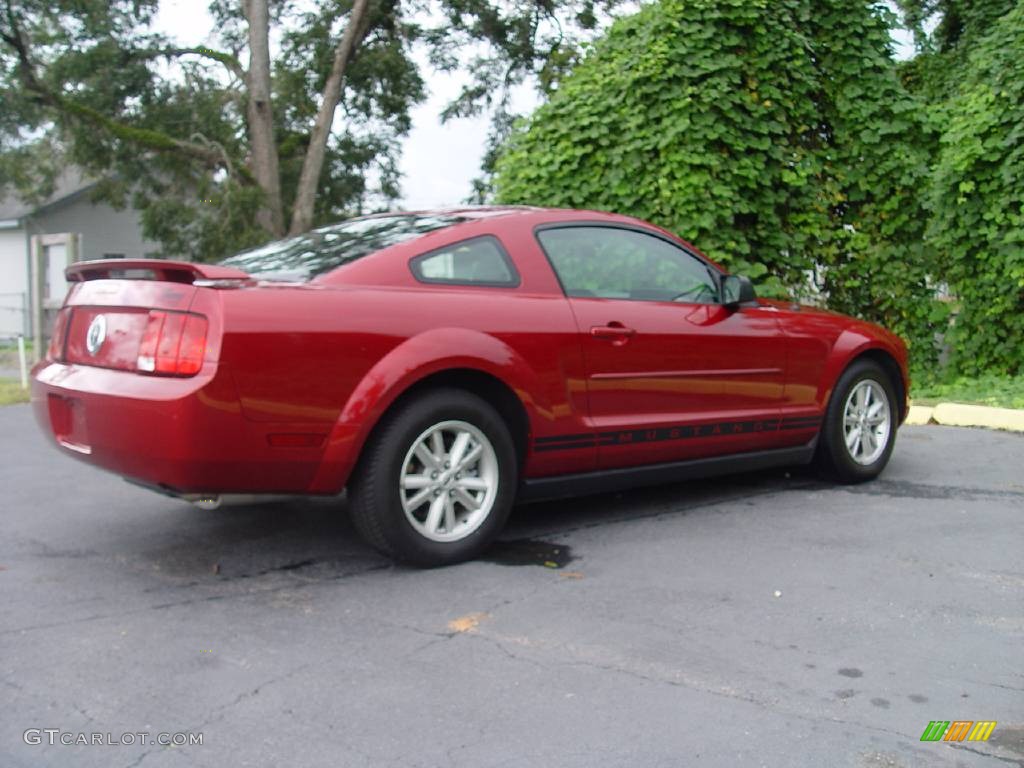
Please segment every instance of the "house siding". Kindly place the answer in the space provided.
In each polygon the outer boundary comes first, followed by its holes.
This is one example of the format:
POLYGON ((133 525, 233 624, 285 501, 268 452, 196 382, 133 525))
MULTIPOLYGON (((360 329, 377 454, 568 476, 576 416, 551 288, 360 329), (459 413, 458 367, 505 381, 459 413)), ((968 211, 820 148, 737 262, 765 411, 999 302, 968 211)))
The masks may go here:
POLYGON ((106 204, 95 204, 85 195, 33 215, 29 220, 29 228, 33 234, 51 234, 69 232, 81 234, 81 252, 79 258, 85 260, 101 259, 106 254, 122 254, 127 258, 142 258, 157 252, 159 244, 143 239, 139 212, 131 209, 117 210, 106 204))
POLYGON ((26 233, 22 228, 0 230, 0 338, 9 338, 28 333, 29 280, 27 272, 28 266, 26 233))

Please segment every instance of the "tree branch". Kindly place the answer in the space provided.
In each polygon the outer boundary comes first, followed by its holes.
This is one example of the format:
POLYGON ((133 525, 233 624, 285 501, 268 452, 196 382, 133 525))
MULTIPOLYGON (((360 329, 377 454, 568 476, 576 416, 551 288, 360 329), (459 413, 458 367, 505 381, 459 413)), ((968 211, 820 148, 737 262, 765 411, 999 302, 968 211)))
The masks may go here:
POLYGON ((176 152, 200 161, 213 168, 223 167, 229 170, 233 169, 233 165, 222 148, 179 139, 162 132, 134 126, 111 118, 87 106, 53 93, 48 92, 41 95, 45 101, 58 110, 83 120, 103 129, 113 137, 129 142, 146 149, 163 152, 176 152))
POLYGON ((162 58, 160 57, 173 58, 190 55, 194 55, 216 61, 222 64, 233 74, 242 80, 246 79, 246 72, 237 58, 229 53, 218 51, 202 46, 194 47, 171 47, 148 49, 141 49, 129 52, 133 58, 143 59, 162 58))
MULTIPOLYGON (((200 161, 213 168, 224 167, 229 169, 233 167, 223 148, 218 149, 211 146, 181 140, 155 130, 137 127, 109 117, 90 107, 68 98, 45 85, 36 73, 26 42, 9 3, 5 3, 9 31, 0 31, 0 38, 14 50, 17 57, 19 76, 27 90, 33 93, 40 102, 62 113, 87 122, 102 129, 112 136, 150 150, 162 152, 176 152, 200 161)), ((251 183, 251 175, 244 171, 241 177, 251 183)))

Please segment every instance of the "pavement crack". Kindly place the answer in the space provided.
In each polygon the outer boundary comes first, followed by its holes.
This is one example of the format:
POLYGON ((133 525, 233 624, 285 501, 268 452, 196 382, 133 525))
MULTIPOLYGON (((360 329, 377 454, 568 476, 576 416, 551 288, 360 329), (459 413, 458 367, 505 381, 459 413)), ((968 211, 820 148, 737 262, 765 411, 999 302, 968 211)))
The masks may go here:
POLYGON ((1017 687, 993 682, 970 681, 976 684, 983 685, 1012 691, 1017 692, 1024 692, 1024 688, 1017 687))
POLYGON ((964 745, 964 744, 949 742, 947 745, 952 748, 973 753, 984 757, 1000 761, 1020 768, 1024 768, 1024 760, 1005 757, 964 745))
POLYGON ((2 681, 5 685, 14 689, 20 692, 24 692, 26 688, 12 681, 7 679, 3 679, 2 681))
POLYGON ((545 671, 549 671, 550 667, 534 659, 515 653, 511 650, 497 638, 483 633, 475 632, 466 634, 476 639, 485 641, 504 653, 510 659, 522 663, 526 663, 539 669, 545 671))
POLYGON ((307 662, 287 672, 267 679, 250 689, 243 690, 230 701, 214 708, 202 722, 190 730, 192 731, 202 733, 206 727, 219 720, 228 711, 245 701, 258 695, 266 688, 289 679, 313 666, 314 662, 307 662))
POLYGON ((91 723, 95 722, 94 718, 90 715, 82 708, 77 705, 72 705, 72 708, 85 718, 87 723, 91 723))
POLYGON ((133 761, 126 766, 126 768, 137 768, 155 749, 151 747, 151 748, 145 750, 133 761))

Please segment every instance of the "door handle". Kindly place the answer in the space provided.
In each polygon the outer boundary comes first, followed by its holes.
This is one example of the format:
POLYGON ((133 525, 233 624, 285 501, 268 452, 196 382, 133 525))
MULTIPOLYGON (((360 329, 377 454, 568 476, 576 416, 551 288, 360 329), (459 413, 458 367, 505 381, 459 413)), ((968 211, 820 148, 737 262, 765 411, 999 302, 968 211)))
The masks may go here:
POLYGON ((593 326, 590 332, 594 338, 611 341, 615 345, 623 345, 636 333, 635 329, 626 327, 618 322, 612 322, 602 326, 593 326))

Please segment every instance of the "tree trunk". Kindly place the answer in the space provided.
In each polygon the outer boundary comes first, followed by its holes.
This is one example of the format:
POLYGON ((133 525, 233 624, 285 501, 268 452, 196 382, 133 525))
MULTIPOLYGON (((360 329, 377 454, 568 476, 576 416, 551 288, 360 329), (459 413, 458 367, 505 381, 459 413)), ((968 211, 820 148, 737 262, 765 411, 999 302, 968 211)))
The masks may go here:
POLYGON ((315 200, 335 110, 340 98, 346 68, 356 48, 367 31, 366 21, 368 0, 355 0, 347 25, 336 49, 331 71, 324 88, 323 99, 311 133, 298 184, 289 233, 293 235, 307 231, 312 226, 315 200))
POLYGON ((267 0, 243 0, 247 20, 250 57, 247 79, 248 83, 247 118, 251 153, 250 168, 265 197, 263 205, 257 214, 257 223, 276 238, 284 234, 284 220, 281 197, 278 150, 274 138, 269 45, 269 21, 267 0))

